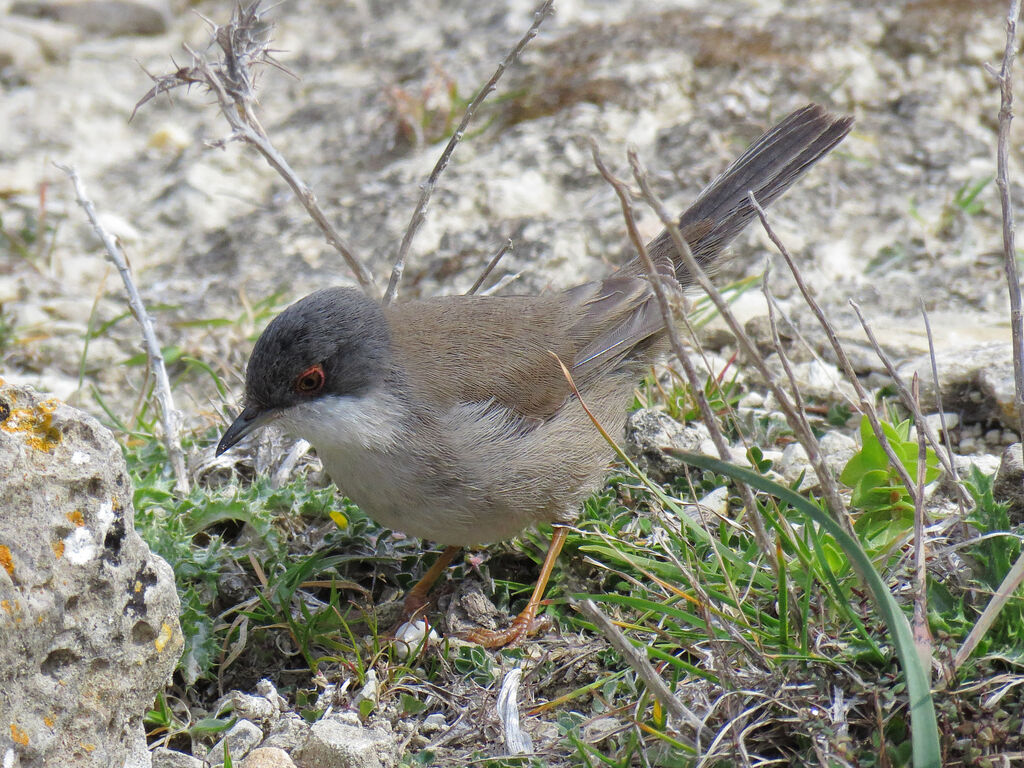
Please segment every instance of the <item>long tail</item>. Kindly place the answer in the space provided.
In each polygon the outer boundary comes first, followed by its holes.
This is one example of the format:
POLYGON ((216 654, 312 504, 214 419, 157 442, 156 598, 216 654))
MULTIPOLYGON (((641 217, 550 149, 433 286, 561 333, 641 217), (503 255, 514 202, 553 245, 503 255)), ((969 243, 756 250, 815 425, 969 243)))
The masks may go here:
MULTIPOLYGON (((810 104, 794 112, 759 138, 698 196, 697 200, 679 216, 678 227, 702 267, 711 267, 728 243, 750 222, 755 213, 747 193, 752 190, 759 204, 766 206, 780 196, 817 161, 837 145, 849 132, 853 123, 853 117, 833 115, 819 105, 810 104)), ((653 263, 673 264, 677 278, 684 287, 694 282, 679 257, 666 229, 647 245, 653 263)), ((624 266, 625 275, 643 270, 637 261, 624 266)))
MULTIPOLYGON (((813 104, 796 111, 761 136, 682 213, 677 224, 700 265, 710 269, 727 244, 749 223, 755 213, 747 195, 750 190, 764 207, 785 192, 795 181, 848 134, 854 120, 850 117, 838 117, 813 104)), ((582 307, 572 332, 588 341, 580 347, 573 369, 578 381, 589 372, 603 370, 636 353, 637 347, 655 336, 663 327, 663 318, 643 276, 645 269, 638 257, 601 282, 585 284, 565 292, 582 307)), ((684 288, 695 282, 678 255, 667 231, 663 232, 646 246, 656 268, 667 275, 671 268, 684 288)))

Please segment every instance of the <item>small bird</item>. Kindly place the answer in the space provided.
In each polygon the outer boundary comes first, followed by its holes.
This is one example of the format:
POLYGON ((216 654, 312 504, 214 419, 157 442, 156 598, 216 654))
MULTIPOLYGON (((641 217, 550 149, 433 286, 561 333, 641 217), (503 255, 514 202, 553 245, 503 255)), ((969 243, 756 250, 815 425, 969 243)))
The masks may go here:
MULTIPOLYGON (((542 296, 450 296, 382 305, 354 288, 334 287, 314 292, 283 310, 257 340, 246 370, 244 409, 225 432, 216 450, 219 456, 253 431, 273 421, 312 444, 335 484, 371 518, 386 527, 448 546, 439 559, 405 599, 407 615, 423 607, 429 589, 462 547, 505 540, 536 524, 553 524, 553 537, 531 600, 506 630, 474 630, 467 638, 489 648, 514 643, 540 628, 536 616, 550 571, 583 500, 603 484, 611 451, 572 391, 559 362, 567 367, 583 402, 611 435, 621 435, 634 386, 649 364, 667 350, 664 321, 639 257, 606 278, 542 296)), ((677 224, 700 265, 710 267, 754 215, 748 191, 764 206, 774 200, 849 133, 853 118, 836 116, 813 103, 793 113, 761 136, 681 214, 677 224)), ((665 230, 647 246, 657 271, 676 277, 682 289, 694 283, 665 230)))

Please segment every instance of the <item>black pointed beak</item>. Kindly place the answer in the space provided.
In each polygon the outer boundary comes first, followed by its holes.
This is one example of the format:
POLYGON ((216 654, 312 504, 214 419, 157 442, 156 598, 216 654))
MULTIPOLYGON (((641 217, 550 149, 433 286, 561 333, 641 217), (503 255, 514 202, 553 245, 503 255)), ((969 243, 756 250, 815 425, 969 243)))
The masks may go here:
POLYGON ((216 456, 219 456, 234 446, 250 433, 260 428, 277 416, 278 411, 263 409, 257 406, 250 405, 241 412, 224 433, 217 447, 216 456))

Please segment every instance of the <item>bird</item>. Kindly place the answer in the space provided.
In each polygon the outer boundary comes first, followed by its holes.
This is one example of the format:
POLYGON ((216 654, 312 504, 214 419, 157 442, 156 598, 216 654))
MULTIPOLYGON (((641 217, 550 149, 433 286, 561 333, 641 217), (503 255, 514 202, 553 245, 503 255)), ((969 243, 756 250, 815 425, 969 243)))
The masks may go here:
MULTIPOLYGON (((607 277, 543 295, 445 296, 383 304, 355 288, 324 287, 292 304, 271 321, 255 343, 245 373, 244 407, 217 444, 218 457, 252 432, 272 422, 310 443, 338 488, 381 526, 446 546, 436 563, 405 597, 407 616, 424 607, 429 589, 463 547, 499 542, 539 524, 552 524, 552 539, 528 605, 504 630, 474 629, 465 638, 491 649, 517 643, 544 626, 537 615, 550 572, 583 501, 603 484, 610 467, 611 450, 582 405, 613 435, 622 434, 633 389, 651 363, 667 352, 665 325, 643 263, 638 256, 607 277)), ((714 268, 729 243, 755 216, 748 191, 764 206, 773 201, 849 134, 853 120, 811 103, 795 111, 755 140, 678 218, 678 227, 701 267, 714 268)), ((657 272, 675 276, 680 290, 695 283, 665 230, 646 247, 657 272)))

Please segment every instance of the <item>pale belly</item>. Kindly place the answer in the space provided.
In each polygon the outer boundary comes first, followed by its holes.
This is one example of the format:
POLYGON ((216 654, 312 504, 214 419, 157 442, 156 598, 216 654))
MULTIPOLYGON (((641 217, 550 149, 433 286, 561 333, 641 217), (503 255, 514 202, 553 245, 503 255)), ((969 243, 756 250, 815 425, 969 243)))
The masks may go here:
POLYGON ((460 492, 446 494, 438 489, 423 491, 425 483, 421 473, 412 472, 394 457, 366 451, 353 452, 317 450, 328 473, 342 492, 358 505, 360 509, 379 524, 393 530, 446 545, 470 546, 511 538, 535 522, 530 514, 515 514, 500 498, 489 504, 476 502, 466 505, 466 493, 460 492))
MULTIPOLYGON (((378 396, 324 398, 289 410, 280 420, 288 431, 310 441, 337 487, 381 526, 446 545, 470 546, 507 539, 538 523, 568 522, 575 517, 582 499, 601 484, 611 451, 577 403, 535 429, 524 430, 521 420, 486 403, 464 404, 436 419, 429 434, 411 431, 400 419, 401 405, 378 396)), ((605 423, 620 433, 625 409, 617 407, 605 415, 605 423)))

